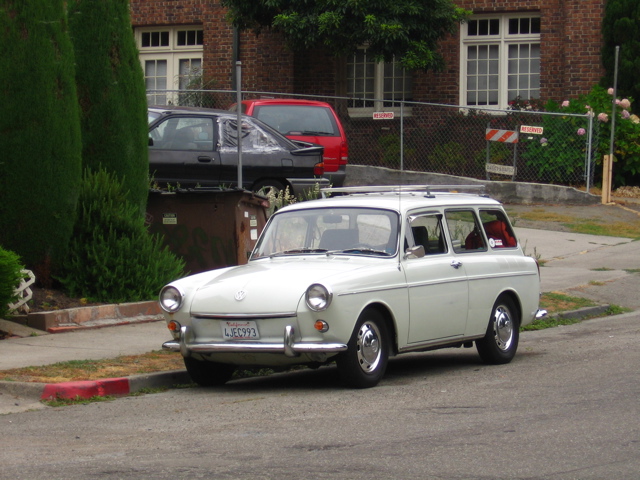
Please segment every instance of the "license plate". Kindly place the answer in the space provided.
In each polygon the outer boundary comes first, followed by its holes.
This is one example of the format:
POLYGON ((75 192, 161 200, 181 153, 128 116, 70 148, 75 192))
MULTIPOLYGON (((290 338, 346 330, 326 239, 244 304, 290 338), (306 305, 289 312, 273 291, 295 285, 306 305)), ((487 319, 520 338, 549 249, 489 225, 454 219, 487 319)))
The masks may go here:
POLYGON ((222 323, 223 338, 233 340, 256 339, 260 338, 256 322, 252 321, 226 321, 222 323))

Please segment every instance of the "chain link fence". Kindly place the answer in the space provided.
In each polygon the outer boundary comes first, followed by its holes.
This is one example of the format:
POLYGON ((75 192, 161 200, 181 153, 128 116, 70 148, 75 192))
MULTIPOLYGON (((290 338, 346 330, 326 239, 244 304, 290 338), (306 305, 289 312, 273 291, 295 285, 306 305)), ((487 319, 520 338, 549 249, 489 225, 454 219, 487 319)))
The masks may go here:
MULTIPOLYGON (((597 153, 592 146, 592 139, 598 138, 599 122, 594 122, 591 115, 561 114, 522 110, 491 110, 489 114, 486 109, 416 102, 388 102, 366 99, 242 91, 242 98, 303 98, 327 102, 333 106, 341 119, 349 144, 349 164, 365 165, 469 177, 478 179, 503 180, 590 187, 593 183, 597 153), (349 105, 369 105, 368 110, 352 109, 349 105)), ((211 90, 147 91, 149 105, 175 105, 227 109, 236 102, 236 91, 211 90)))

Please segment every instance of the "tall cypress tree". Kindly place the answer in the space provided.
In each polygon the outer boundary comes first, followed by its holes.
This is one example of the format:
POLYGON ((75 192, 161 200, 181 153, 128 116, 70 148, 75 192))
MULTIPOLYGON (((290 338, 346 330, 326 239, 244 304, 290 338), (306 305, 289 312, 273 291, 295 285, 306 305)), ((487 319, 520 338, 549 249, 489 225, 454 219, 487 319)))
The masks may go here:
POLYGON ((41 283, 48 285, 58 263, 62 261, 74 225, 81 172, 81 145, 79 115, 74 75, 73 49, 68 33, 68 26, 62 0, 4 0, 0 9, 0 95, 5 114, 0 117, 0 245, 19 254, 27 267, 33 269, 41 283))
POLYGON ((115 174, 124 184, 125 190, 129 191, 129 199, 143 212, 145 208, 148 189, 148 127, 144 79, 131 26, 128 0, 70 0, 69 5, 69 19, 71 35, 75 50, 76 66, 76 77, 82 120, 83 165, 96 172, 101 167, 115 174))
POLYGON ((615 47, 620 45, 618 72, 618 97, 632 97, 635 101, 633 105, 636 111, 640 102, 640 2, 636 0, 607 0, 602 26, 603 45, 602 50, 602 60, 606 73, 600 84, 606 88, 613 86, 615 59, 615 47))

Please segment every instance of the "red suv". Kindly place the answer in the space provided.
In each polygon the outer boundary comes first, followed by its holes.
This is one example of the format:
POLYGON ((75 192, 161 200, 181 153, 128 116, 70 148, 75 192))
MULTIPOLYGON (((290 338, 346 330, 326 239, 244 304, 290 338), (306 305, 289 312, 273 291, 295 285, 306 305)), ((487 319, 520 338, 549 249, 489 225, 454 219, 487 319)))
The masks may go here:
MULTIPOLYGON (((255 117, 274 128, 289 139, 303 141, 318 144, 324 147, 323 161, 325 174, 333 186, 339 187, 343 185, 346 172, 346 165, 348 161, 348 146, 346 136, 340 121, 333 108, 327 103, 318 101, 291 99, 254 99, 242 101, 242 113, 255 117)), ((235 111, 237 105, 233 105, 230 110, 235 111)))

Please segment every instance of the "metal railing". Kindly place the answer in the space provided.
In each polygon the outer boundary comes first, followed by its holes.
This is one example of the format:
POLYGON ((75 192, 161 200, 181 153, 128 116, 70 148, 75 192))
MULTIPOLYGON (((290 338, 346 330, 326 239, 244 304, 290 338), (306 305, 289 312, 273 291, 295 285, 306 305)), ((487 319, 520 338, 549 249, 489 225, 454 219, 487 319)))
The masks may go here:
MULTIPOLYGON (((304 98, 327 102, 333 106, 341 120, 349 143, 349 164, 368 165, 405 170, 422 171, 490 180, 506 180, 590 187, 593 183, 596 151, 592 148, 593 139, 597 138, 599 125, 590 115, 562 114, 523 110, 496 110, 419 102, 394 102, 390 104, 382 100, 243 91, 242 98, 304 98), (377 111, 352 109, 348 106, 358 104, 382 105, 377 111)), ((148 92, 149 104, 165 104, 227 109, 236 102, 237 92, 220 90, 165 90, 148 92)))

